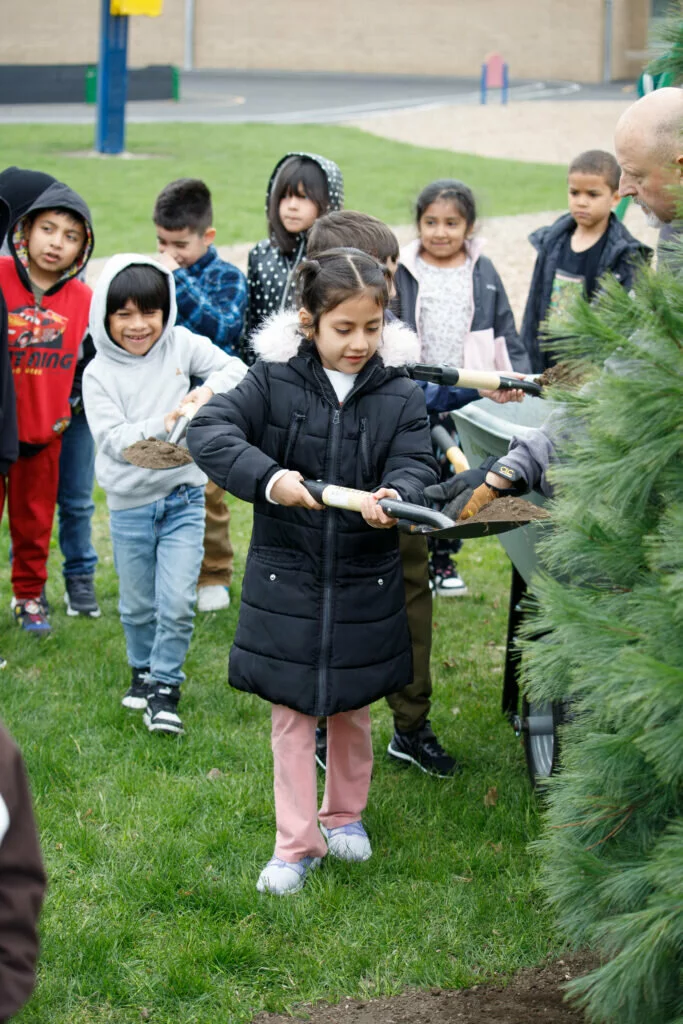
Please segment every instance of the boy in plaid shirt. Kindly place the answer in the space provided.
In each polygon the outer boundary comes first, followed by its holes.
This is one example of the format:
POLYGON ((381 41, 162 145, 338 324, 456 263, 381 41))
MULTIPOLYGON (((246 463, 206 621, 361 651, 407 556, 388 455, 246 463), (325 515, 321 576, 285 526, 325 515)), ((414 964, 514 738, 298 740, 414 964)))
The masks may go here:
MULTIPOLYGON (((165 187, 157 198, 153 213, 160 263, 172 271, 175 282, 178 324, 209 338, 229 355, 238 355, 247 302, 247 286, 244 274, 236 267, 220 258, 213 244, 217 232, 212 224, 213 215, 210 191, 199 179, 178 179, 165 187)), ((230 511, 224 499, 226 493, 210 481, 206 487, 206 524, 204 542, 204 557, 198 583, 197 610, 207 612, 229 607, 229 590, 233 568, 233 551, 229 535, 230 511)))

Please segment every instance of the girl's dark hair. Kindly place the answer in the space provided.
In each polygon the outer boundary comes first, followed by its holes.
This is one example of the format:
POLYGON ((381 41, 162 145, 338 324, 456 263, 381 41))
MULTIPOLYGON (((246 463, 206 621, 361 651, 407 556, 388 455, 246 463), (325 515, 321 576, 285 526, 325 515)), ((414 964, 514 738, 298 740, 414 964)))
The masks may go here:
POLYGON ((161 309, 163 313, 164 324, 168 321, 170 310, 170 295, 167 277, 161 270, 146 264, 131 264, 116 275, 112 280, 108 289, 106 305, 106 316, 108 317, 124 307, 129 299, 143 312, 161 309))
POLYGON ((455 179, 441 179, 431 183, 422 190, 417 199, 415 213, 418 226, 420 221, 428 206, 440 199, 454 202, 461 215, 466 221, 468 228, 472 227, 476 220, 476 206, 474 196, 470 188, 460 181, 455 179))
POLYGON ((306 259, 300 265, 297 272, 297 302, 311 315, 313 331, 317 330, 321 316, 348 299, 367 291, 384 311, 389 303, 389 291, 384 266, 373 257, 355 248, 335 248, 318 254, 315 259, 306 259))
POLYGON ((319 216, 327 212, 329 204, 329 193, 326 175, 318 163, 308 157, 292 156, 283 162, 277 174, 272 186, 267 208, 268 224, 271 241, 285 254, 291 254, 297 246, 297 236, 287 232, 279 217, 279 206, 282 199, 293 194, 301 194, 302 190, 304 195, 316 204, 319 216))

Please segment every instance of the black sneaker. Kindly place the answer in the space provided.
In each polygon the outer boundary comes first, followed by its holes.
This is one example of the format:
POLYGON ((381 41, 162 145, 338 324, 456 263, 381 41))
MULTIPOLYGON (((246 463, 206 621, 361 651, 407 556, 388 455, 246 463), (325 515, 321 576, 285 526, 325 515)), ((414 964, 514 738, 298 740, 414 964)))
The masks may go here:
POLYGON ((173 734, 184 734, 184 729, 177 712, 177 707, 179 700, 179 688, 155 682, 152 679, 151 684, 153 689, 148 698, 143 720, 150 731, 158 731, 173 734))
POLYGON ((396 730, 388 747, 388 754, 392 757, 404 762, 409 762, 416 765, 425 773, 441 778, 451 777, 461 770, 457 761, 445 752, 439 743, 427 719, 421 728, 413 732, 407 733, 396 730))
POLYGON ((66 591, 64 597, 67 615, 72 617, 83 615, 93 618, 100 617, 101 611, 98 605, 94 587, 93 577, 86 575, 75 575, 65 577, 65 583, 66 591))
POLYGON ((137 710, 144 710, 147 706, 149 696, 153 693, 154 687, 150 680, 149 668, 133 668, 131 674, 131 684, 121 702, 124 707, 137 710))
POLYGON ((324 771, 326 771, 327 747, 327 729, 316 727, 315 742, 316 746, 315 753, 315 759, 318 766, 324 771))

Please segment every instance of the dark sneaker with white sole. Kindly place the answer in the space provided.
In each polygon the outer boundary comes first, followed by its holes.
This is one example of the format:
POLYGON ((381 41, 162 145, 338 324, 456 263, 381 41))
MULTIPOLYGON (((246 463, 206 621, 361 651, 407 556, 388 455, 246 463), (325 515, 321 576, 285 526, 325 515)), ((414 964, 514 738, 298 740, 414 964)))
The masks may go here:
POLYGON ((324 771, 326 771, 327 747, 327 730, 323 728, 317 727, 315 735, 315 759, 318 766, 324 771))
POLYGON ((420 729, 413 732, 407 733, 396 730, 388 747, 388 753, 391 757, 403 762, 414 764, 426 773, 441 778, 451 777, 461 770, 460 766, 455 759, 446 753, 439 743, 428 720, 420 729))
POLYGON ((88 575, 74 575, 65 577, 65 584, 66 590, 64 596, 67 615, 74 617, 80 615, 97 619, 101 614, 95 593, 93 577, 88 575))
POLYGON ((153 689, 147 700, 147 705, 143 718, 144 723, 151 732, 156 731, 179 735, 184 733, 183 724, 177 713, 177 707, 180 697, 178 688, 152 681, 151 682, 153 689))
POLYGON ((468 588, 459 574, 455 563, 449 559, 442 564, 433 565, 433 577, 430 581, 430 588, 433 594, 443 597, 465 596, 468 592, 468 588))
POLYGON ((122 705, 127 708, 137 710, 143 710, 147 707, 148 699, 154 691, 154 685, 151 680, 149 667, 143 668, 137 668, 133 667, 131 673, 131 685, 121 701, 122 705))

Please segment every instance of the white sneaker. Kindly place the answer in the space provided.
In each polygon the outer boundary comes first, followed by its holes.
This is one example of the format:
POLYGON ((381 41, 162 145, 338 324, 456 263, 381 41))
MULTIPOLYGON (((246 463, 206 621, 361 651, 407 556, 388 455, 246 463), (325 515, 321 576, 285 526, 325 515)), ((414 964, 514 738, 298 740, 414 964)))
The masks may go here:
POLYGON ((430 587, 433 593, 443 597, 463 596, 467 595, 468 591, 467 586, 460 576, 454 564, 451 562, 448 567, 436 572, 433 587, 430 580, 430 587))
POLYGON ((257 890, 262 893, 266 892, 278 895, 288 895, 296 893, 303 888, 308 873, 316 869, 321 864, 321 858, 306 857, 297 862, 287 862, 274 856, 267 864, 262 871, 257 882, 257 890))
POLYGON ((197 601, 197 610, 200 612, 211 612, 226 609, 230 606, 230 596, 228 588, 223 585, 206 585, 198 588, 197 601))
POLYGON ((372 856, 372 849, 369 839, 361 821, 357 821, 328 830, 321 823, 320 828, 322 833, 327 840, 329 853, 338 859, 349 862, 359 862, 366 861, 372 856))

